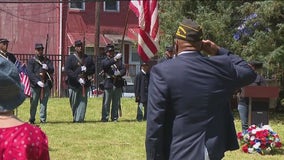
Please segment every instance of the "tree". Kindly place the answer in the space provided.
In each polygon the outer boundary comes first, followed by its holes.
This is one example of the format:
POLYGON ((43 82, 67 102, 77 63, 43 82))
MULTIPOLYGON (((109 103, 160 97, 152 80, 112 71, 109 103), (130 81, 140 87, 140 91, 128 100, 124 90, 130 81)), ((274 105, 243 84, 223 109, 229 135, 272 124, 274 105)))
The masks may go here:
POLYGON ((282 69, 284 65, 284 2, 276 0, 260 1, 249 0, 235 1, 217 1, 209 0, 205 1, 191 0, 179 0, 175 1, 160 1, 160 10, 161 38, 161 47, 172 41, 171 38, 175 32, 179 22, 181 21, 183 17, 190 17, 199 23, 203 28, 205 39, 211 39, 219 45, 229 49, 249 61, 254 59, 262 61, 267 71, 265 76, 269 79, 272 75, 276 75, 278 79, 282 79, 282 69))

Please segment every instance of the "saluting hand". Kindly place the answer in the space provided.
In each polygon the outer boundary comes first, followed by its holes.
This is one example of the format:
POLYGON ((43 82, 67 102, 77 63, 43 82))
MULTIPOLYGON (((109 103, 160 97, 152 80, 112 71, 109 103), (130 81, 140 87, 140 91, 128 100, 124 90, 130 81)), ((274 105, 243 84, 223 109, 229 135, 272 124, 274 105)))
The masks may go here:
POLYGON ((202 40, 202 50, 208 54, 209 55, 213 56, 217 54, 219 49, 221 48, 213 42, 209 40, 202 40))
POLYGON ((122 55, 121 53, 117 53, 114 57, 114 58, 116 61, 120 59, 121 59, 122 55))
POLYGON ((79 78, 78 82, 82 85, 86 84, 85 83, 85 80, 83 78, 79 78))

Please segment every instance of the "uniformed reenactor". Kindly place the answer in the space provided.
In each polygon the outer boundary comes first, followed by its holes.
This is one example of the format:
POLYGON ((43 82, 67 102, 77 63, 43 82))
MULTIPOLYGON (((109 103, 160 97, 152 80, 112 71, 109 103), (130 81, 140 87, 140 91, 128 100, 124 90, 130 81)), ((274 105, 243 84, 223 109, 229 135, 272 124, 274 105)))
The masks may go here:
POLYGON ((68 77, 67 81, 68 85, 69 97, 70 104, 72 111, 73 118, 73 122, 84 122, 85 115, 87 106, 87 100, 88 96, 87 95, 88 89, 91 85, 91 82, 92 76, 95 72, 95 64, 92 57, 91 57, 87 55, 83 52, 83 44, 81 40, 76 40, 75 43, 75 53, 68 56, 68 57, 65 64, 65 71, 68 77))
POLYGON ((52 61, 43 54, 44 46, 40 43, 36 43, 35 46, 35 56, 31 58, 28 60, 27 69, 27 73, 30 80, 31 91, 30 106, 30 115, 29 122, 32 124, 36 123, 35 122, 35 117, 37 109, 38 103, 39 101, 40 103, 40 123, 45 123, 47 118, 47 105, 50 94, 51 89, 53 85, 53 78, 52 76, 54 72, 54 69, 52 61))
POLYGON ((0 56, 9 60, 13 63, 17 62, 16 61, 16 58, 12 53, 8 52, 8 48, 9 42, 6 38, 0 38, 0 56))

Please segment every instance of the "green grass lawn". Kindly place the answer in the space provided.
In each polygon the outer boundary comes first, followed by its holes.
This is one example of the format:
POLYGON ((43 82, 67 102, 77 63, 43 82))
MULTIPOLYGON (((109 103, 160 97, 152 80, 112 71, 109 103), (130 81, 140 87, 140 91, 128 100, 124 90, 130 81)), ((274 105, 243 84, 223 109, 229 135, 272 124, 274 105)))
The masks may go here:
MULTIPOLYGON (((36 123, 44 130, 47 135, 49 140, 50 154, 52 160, 61 160, 65 159, 72 160, 145 160, 145 149, 144 144, 145 138, 146 122, 139 122, 135 121, 137 105, 132 98, 122 98, 122 104, 123 114, 119 121, 120 122, 112 122, 104 123, 100 122, 101 114, 101 108, 102 98, 89 98, 88 106, 85 121, 85 123, 72 123, 71 109, 70 108, 68 98, 50 98, 48 105, 48 115, 46 124, 39 124, 39 114, 37 111, 36 119, 36 123)), ((246 154, 238 150, 226 153, 225 160, 256 160, 260 159, 265 160, 277 160, 284 159, 284 150, 282 149, 273 155, 246 154)), ((280 138, 284 138, 284 115, 273 113, 275 114, 270 114, 270 120, 269 122, 272 127, 280 136, 280 138)), ((18 109, 17 113, 19 118, 27 122, 29 118, 29 100, 27 99, 18 109)), ((235 123, 238 131, 242 130, 237 112, 234 112, 235 116, 235 123)), ((281 141, 283 144, 283 139, 281 141)))

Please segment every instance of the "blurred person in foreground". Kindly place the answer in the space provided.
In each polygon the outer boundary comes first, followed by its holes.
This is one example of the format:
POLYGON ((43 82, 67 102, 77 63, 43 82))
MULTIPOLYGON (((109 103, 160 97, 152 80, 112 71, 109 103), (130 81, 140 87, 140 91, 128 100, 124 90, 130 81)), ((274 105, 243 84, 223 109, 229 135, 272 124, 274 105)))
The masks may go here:
POLYGON ((225 49, 218 46, 212 41, 202 39, 203 34, 200 26, 195 22, 190 19, 184 19, 178 27, 176 34, 175 45, 175 50, 178 56, 173 59, 156 65, 151 69, 149 87, 146 138, 146 148, 147 160, 178 160, 182 159, 195 160, 221 160, 224 156, 224 152, 228 150, 235 150, 239 148, 232 114, 230 110, 230 99, 233 93, 236 89, 249 84, 253 82, 257 75, 248 63, 236 55, 225 49), (201 51, 206 53, 210 56, 204 56, 201 51))
MULTIPOLYGON (((238 101, 238 110, 240 117, 242 128, 242 130, 243 132, 247 130, 248 128, 248 111, 249 101, 249 97, 244 97, 243 92, 244 94, 243 89, 245 88, 240 88, 237 93, 238 101)), ((254 70, 258 73, 256 78, 254 82, 249 85, 252 86, 267 86, 267 83, 264 77, 259 74, 260 70, 261 71, 263 64, 262 62, 256 61, 255 61, 250 62, 250 63, 254 70)))
POLYGON ((135 101, 138 103, 136 120, 140 122, 147 119, 147 109, 148 93, 148 89, 150 73, 150 68, 149 64, 145 63, 142 63, 140 68, 141 68, 140 72, 136 75, 134 83, 135 101))
POLYGON ((34 160, 49 160, 48 141, 47 137, 43 131, 38 127, 22 121, 15 116, 13 110, 20 106, 23 102, 25 100, 24 87, 21 83, 18 71, 14 64, 4 58, 0 57, 0 95, 1 93, 0 100, 0 159, 3 160, 21 159, 34 160))

